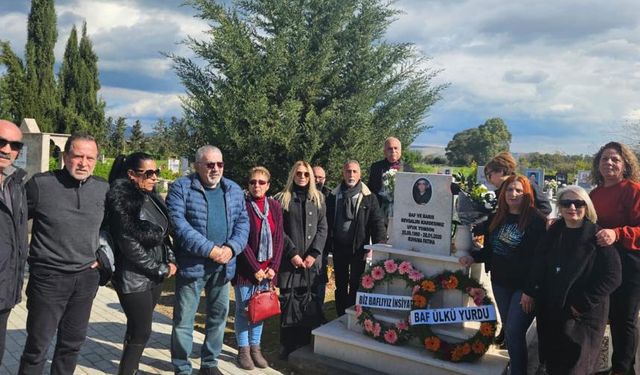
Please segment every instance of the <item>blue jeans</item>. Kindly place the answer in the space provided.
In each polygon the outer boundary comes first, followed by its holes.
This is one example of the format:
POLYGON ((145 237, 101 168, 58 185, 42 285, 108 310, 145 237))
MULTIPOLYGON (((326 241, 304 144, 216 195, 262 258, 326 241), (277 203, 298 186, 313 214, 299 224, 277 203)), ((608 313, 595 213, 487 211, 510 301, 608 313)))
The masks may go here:
POLYGON ((511 375, 527 375, 527 362, 528 356, 527 352, 526 333, 535 315, 525 313, 522 309, 520 302, 523 290, 502 286, 492 282, 492 288, 501 317, 510 360, 511 375))
POLYGON ((249 285, 241 285, 237 284, 235 288, 236 305, 235 310, 235 328, 238 347, 259 346, 261 341, 261 336, 263 328, 263 322, 256 323, 252 323, 248 320, 247 309, 249 300, 258 288, 264 290, 268 288, 268 284, 263 284, 259 286, 251 284, 249 285))
POLYGON ((173 316, 173 326, 171 340, 171 349, 172 363, 176 374, 191 374, 192 368, 189 357, 193 347, 193 337, 194 321, 199 302, 201 291, 205 289, 206 305, 205 339, 201 349, 201 368, 217 367, 217 358, 222 350, 224 333, 229 307, 229 283, 225 281, 225 267, 219 267, 213 272, 205 272, 204 277, 194 278, 187 278, 178 275, 176 279, 176 301, 173 316))

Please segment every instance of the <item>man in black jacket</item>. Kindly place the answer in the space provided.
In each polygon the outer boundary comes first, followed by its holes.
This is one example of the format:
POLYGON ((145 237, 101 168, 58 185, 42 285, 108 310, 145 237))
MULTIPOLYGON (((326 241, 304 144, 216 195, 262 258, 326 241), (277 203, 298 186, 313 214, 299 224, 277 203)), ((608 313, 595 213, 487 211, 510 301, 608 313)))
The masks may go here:
POLYGON ((27 254, 27 202, 24 184, 26 176, 25 171, 12 165, 22 148, 22 134, 17 125, 5 120, 0 120, 0 265, 0 274, 2 278, 0 293, 0 365, 4 353, 7 323, 12 308, 21 300, 25 261, 27 254))
POLYGON ((331 235, 329 239, 333 256, 336 286, 335 295, 337 316, 344 315, 346 308, 355 304, 359 280, 365 268, 365 257, 368 251, 364 248, 371 240, 375 243, 383 243, 387 237, 383 218, 376 197, 360 179, 361 172, 359 163, 353 160, 346 163, 343 167, 343 181, 331 194, 327 203, 327 217, 331 235))
POLYGON ((20 363, 19 374, 42 374, 49 345, 57 329, 57 340, 51 367, 51 374, 73 374, 81 347, 85 340, 92 304, 97 291, 100 278, 96 254, 99 244, 99 230, 103 220, 105 199, 109 186, 103 179, 92 176, 98 155, 98 146, 93 136, 74 134, 66 142, 63 155, 64 169, 35 174, 26 185, 29 217, 33 219, 32 236, 28 258, 30 273, 27 289, 27 337, 20 363))
POLYGON ((377 196, 378 196, 379 204, 382 205, 384 197, 380 194, 383 189, 383 174, 389 170, 394 169, 398 171, 410 172, 414 171, 412 167, 406 164, 401 160, 402 150, 401 142, 396 137, 390 137, 385 140, 384 147, 384 153, 385 159, 376 162, 371 165, 369 173, 369 178, 367 185, 371 191, 377 196))

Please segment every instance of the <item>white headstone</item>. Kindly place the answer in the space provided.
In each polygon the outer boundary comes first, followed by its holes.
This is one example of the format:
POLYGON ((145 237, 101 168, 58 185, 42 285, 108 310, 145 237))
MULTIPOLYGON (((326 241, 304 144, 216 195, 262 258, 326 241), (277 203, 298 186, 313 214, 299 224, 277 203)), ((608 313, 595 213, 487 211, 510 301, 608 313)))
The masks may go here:
POLYGON ((404 249, 433 254, 450 256, 451 234, 452 202, 451 183, 453 178, 449 175, 410 173, 401 172, 396 174, 395 181, 392 238, 394 248, 404 249))
POLYGON ((173 158, 169 158, 168 161, 168 169, 173 173, 179 173, 180 169, 180 159, 173 158))
POLYGON ((185 176, 189 174, 189 161, 187 157, 181 157, 180 160, 180 169, 181 175, 185 176))

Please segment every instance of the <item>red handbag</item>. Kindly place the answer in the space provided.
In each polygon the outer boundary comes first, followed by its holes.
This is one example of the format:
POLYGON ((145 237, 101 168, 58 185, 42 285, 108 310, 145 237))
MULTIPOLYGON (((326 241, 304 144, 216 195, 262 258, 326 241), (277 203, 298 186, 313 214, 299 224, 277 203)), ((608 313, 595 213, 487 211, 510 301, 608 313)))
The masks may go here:
POLYGON ((281 313, 279 297, 273 284, 271 282, 269 289, 265 290, 258 290, 250 297, 248 304, 248 319, 254 324, 281 313))

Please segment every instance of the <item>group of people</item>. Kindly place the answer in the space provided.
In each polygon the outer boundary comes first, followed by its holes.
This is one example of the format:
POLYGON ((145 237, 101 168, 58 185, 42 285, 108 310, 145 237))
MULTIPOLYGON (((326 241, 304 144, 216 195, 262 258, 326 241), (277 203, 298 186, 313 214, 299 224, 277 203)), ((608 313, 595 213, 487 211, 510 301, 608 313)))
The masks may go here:
POLYGON ((467 267, 475 262, 484 262, 491 275, 491 283, 504 330, 504 341, 510 356, 510 374, 527 374, 526 331, 536 317, 539 342, 540 373, 555 374, 591 374, 597 371, 605 327, 610 324, 613 349, 611 374, 627 374, 633 371, 637 346, 636 326, 640 303, 640 173, 637 157, 626 145, 610 141, 595 154, 591 171, 596 187, 589 193, 577 186, 568 186, 557 193, 557 218, 548 218, 551 207, 535 185, 528 178, 516 174, 516 162, 509 153, 500 153, 485 166, 486 179, 497 187, 498 202, 496 211, 483 223, 474 228, 475 234, 484 236, 481 248, 458 260, 467 267))
MULTIPOLYGON (((128 320, 117 374, 135 374, 151 332, 152 316, 166 278, 175 277, 175 300, 171 341, 172 363, 176 374, 191 374, 192 366, 190 360, 195 316, 203 290, 205 295, 205 337, 200 354, 200 374, 222 374, 217 367, 229 308, 230 283, 235 289, 235 328, 238 347, 237 365, 244 369, 269 367, 260 347, 263 322, 251 322, 246 311, 253 293, 278 285, 284 308, 311 311, 313 316, 291 323, 290 315, 283 311, 280 330, 281 358, 286 359, 292 351, 310 342, 312 329, 323 322, 322 308, 327 277, 326 255, 333 252, 337 285, 336 298, 339 315, 354 302, 359 278, 365 267, 365 243, 386 241, 385 223, 375 192, 362 182, 359 162, 352 160, 343 165, 343 181, 332 191, 324 186, 325 170, 300 160, 293 165, 284 189, 272 198, 267 196, 270 184, 270 172, 260 165, 249 170, 247 190, 223 176, 225 166, 221 150, 207 144, 196 151, 193 174, 179 178, 171 185, 165 202, 155 191, 160 171, 152 155, 141 152, 117 156, 107 181, 93 175, 100 147, 91 135, 73 133, 64 145, 62 169, 36 174, 27 181, 25 171, 12 165, 23 147, 20 128, 7 120, 0 120, 0 315, 0 356, 3 352, 9 312, 21 300, 25 263, 29 264, 27 294, 27 335, 18 374, 42 374, 51 340, 57 335, 51 366, 51 374, 73 374, 87 331, 92 304, 99 286, 111 281, 128 320), (308 295, 314 308, 303 306, 302 294, 308 295), (30 244, 26 220, 33 219, 30 244)), ((385 161, 372 165, 372 177, 391 168, 402 169, 400 141, 390 137, 385 143, 385 161)), ((379 191, 383 182, 372 181, 379 191)))

